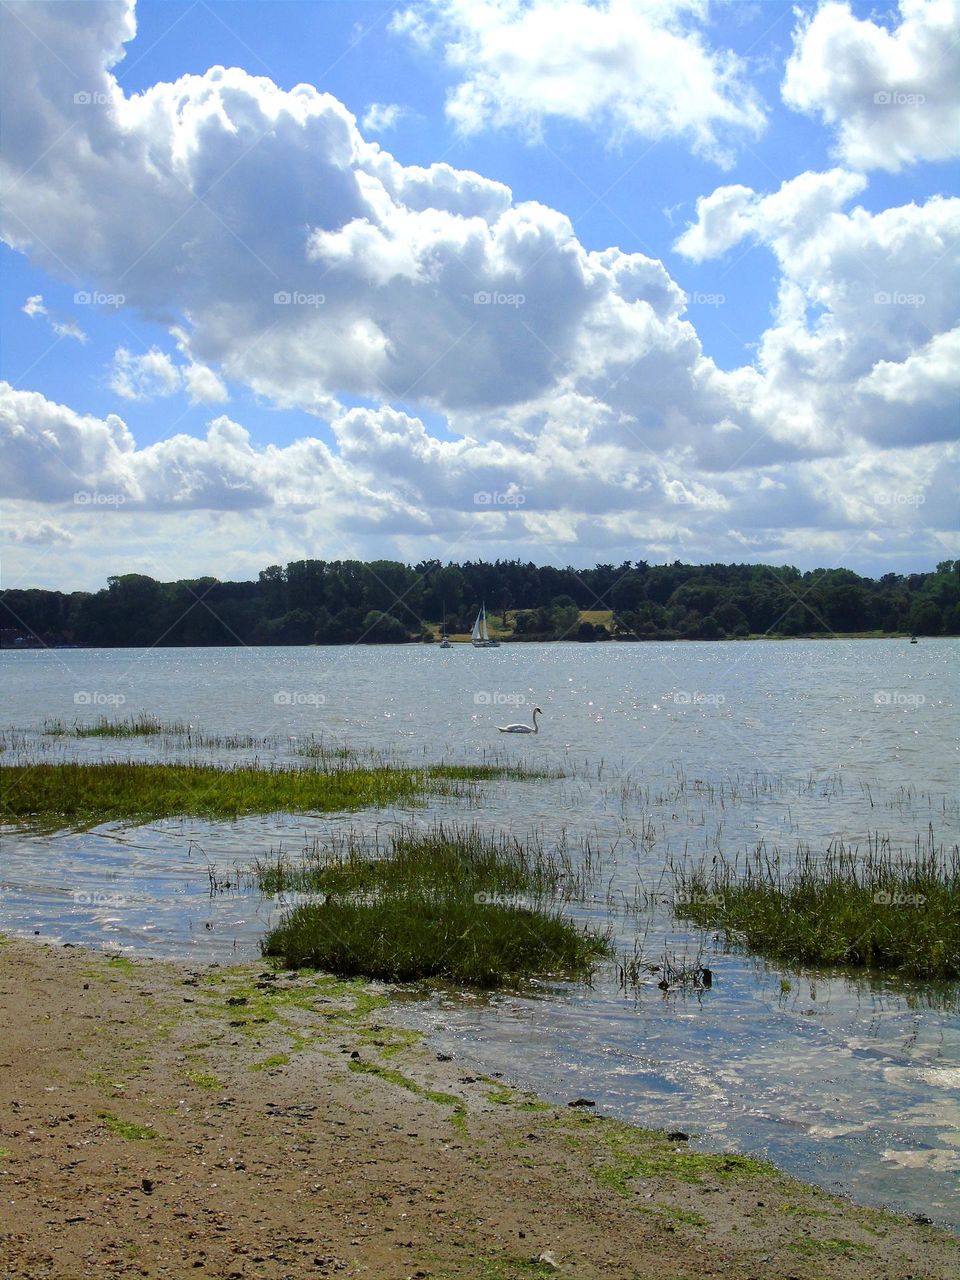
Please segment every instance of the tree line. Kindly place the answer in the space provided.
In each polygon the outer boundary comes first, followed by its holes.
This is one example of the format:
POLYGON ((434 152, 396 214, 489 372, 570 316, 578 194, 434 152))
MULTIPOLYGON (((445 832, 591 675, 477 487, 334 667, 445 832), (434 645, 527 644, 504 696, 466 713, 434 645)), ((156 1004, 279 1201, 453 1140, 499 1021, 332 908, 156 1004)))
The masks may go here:
POLYGON ((280 645, 414 642, 433 639, 443 623, 450 634, 469 632, 482 601, 502 638, 514 640, 712 640, 762 635, 809 636, 849 633, 960 635, 960 561, 942 561, 933 572, 868 578, 846 569, 819 569, 803 573, 790 566, 626 562, 579 570, 512 561, 449 563, 431 560, 411 566, 395 561, 298 561, 266 567, 255 581, 223 582, 211 577, 162 582, 138 573, 109 577, 105 588, 93 593, 11 588, 0 593, 0 643, 5 647, 48 645, 109 646, 280 645))

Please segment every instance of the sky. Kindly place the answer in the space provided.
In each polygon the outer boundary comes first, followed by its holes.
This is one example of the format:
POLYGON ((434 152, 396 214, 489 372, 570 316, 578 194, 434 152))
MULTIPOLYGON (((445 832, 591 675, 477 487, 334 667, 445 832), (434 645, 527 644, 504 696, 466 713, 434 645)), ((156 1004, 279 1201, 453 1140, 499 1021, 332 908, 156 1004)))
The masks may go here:
POLYGON ((2 51, 0 466, 3 586, 97 590, 111 574, 238 579, 295 559, 515 559, 579 567, 632 560, 845 566, 869 575, 923 571, 960 554, 956 515, 960 364, 960 0, 900 0, 899 6, 742 0, 411 0, 398 2, 33 0, 0 4, 2 51))

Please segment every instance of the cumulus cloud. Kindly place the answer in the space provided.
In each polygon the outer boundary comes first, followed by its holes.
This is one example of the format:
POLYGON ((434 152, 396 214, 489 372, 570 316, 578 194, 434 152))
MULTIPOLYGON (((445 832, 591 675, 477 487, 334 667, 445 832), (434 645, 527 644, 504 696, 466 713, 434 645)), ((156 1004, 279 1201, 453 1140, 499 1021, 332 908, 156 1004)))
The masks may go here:
POLYGON ((33 318, 38 315, 42 316, 48 313, 41 294, 29 296, 21 309, 28 317, 33 318))
POLYGON ((803 434, 810 440, 860 436, 886 444, 905 445, 950 438, 956 434, 955 380, 950 366, 956 350, 957 298, 960 288, 960 200, 939 197, 873 214, 859 206, 846 213, 839 207, 865 185, 862 176, 837 170, 827 174, 805 174, 766 196, 743 187, 722 188, 698 202, 698 219, 676 242, 677 251, 697 261, 723 253, 747 236, 773 251, 781 271, 775 322, 760 341, 759 364, 765 375, 758 397, 775 420, 791 422, 795 438, 803 434))
POLYGON ((698 198, 696 205, 697 218, 677 240, 673 247, 685 257, 698 262, 721 255, 748 236, 770 241, 775 239, 786 249, 789 241, 798 245, 816 234, 829 215, 840 209, 867 187, 867 180, 861 175, 840 170, 834 170, 824 173, 808 172, 783 183, 778 192, 764 196, 741 184, 717 188, 711 195, 698 198))
POLYGON ((361 120, 362 128, 369 133, 380 133, 387 132, 396 127, 401 118, 407 113, 407 109, 397 104, 372 103, 365 112, 361 120))
POLYGON ((402 509, 387 493, 375 491, 353 476, 319 439, 307 438, 286 447, 255 447, 246 428, 224 415, 211 419, 203 439, 181 433, 139 449, 122 419, 113 414, 104 419, 78 413, 35 392, 22 392, 0 381, 0 494, 21 500, 161 512, 195 509, 223 512, 271 508, 324 507, 347 521, 375 506, 386 516, 402 509))
POLYGON ((142 355, 137 356, 124 347, 119 347, 115 352, 110 384, 112 390, 125 399, 142 400, 173 395, 181 387, 181 373, 169 356, 154 347, 142 355))
POLYGON ((837 152, 849 166, 867 170, 877 168, 895 172, 918 161, 945 161, 960 152, 960 0, 899 0, 899 22, 889 28, 872 19, 856 19, 848 3, 824 2, 813 16, 801 17, 794 35, 794 50, 787 64, 782 89, 783 100, 798 111, 818 115, 836 131, 837 152))
POLYGON ((724 166, 731 164, 735 139, 760 135, 766 125, 763 104, 746 79, 744 63, 730 51, 710 48, 701 25, 706 7, 695 0, 602 0, 598 3, 575 0, 434 0, 405 10, 394 18, 392 27, 426 47, 441 41, 447 63, 460 80, 447 99, 447 115, 464 134, 488 127, 521 127, 536 137, 547 119, 565 119, 596 128, 616 138, 675 139, 724 166))
MULTIPOLYGON (((363 136, 343 104, 305 84, 286 92, 265 78, 221 67, 126 97, 110 72, 133 30, 131 7, 91 0, 83 6, 29 3, 8 19, 4 52, 17 70, 5 133, 5 239, 52 272, 63 271, 168 328, 181 356, 117 349, 111 385, 126 400, 186 393, 196 403, 223 404, 228 383, 251 389, 271 406, 304 408, 327 424, 330 444, 310 436, 284 448, 262 447, 231 417, 214 418, 202 439, 182 434, 139 448, 120 417, 96 418, 32 393, 7 390, 0 407, 5 486, 32 505, 72 503, 76 491, 116 494, 115 514, 142 513, 153 529, 178 511, 177 537, 201 529, 230 565, 240 516, 254 510, 276 546, 301 555, 304 545, 445 555, 529 551, 549 560, 644 546, 708 558, 757 556, 798 560, 817 526, 852 541, 858 507, 829 488, 823 467, 845 474, 849 458, 873 460, 872 484, 888 460, 944 447, 948 418, 944 371, 952 351, 937 341, 956 327, 958 201, 936 199, 875 214, 849 206, 866 181, 848 170, 802 175, 772 194, 732 185, 707 196, 677 246, 689 261, 703 261, 747 241, 773 254, 781 274, 776 311, 754 365, 724 372, 709 359, 686 312, 687 296, 662 263, 639 253, 587 249, 564 214, 534 202, 516 203, 504 184, 443 164, 407 167, 363 136), (90 101, 77 105, 63 63, 89 88, 90 101)), ((657 11, 668 33, 696 14, 665 2, 657 11)))
POLYGON ((229 394, 221 378, 212 370, 205 365, 193 363, 182 368, 182 377, 192 403, 215 404, 227 402, 229 394))
POLYGON ((806 555, 875 547, 878 566, 889 567, 891 556, 948 555, 953 512, 951 477, 960 449, 927 445, 885 456, 865 448, 843 469, 816 462, 712 477, 700 476, 679 458, 640 461, 627 450, 609 444, 585 454, 564 415, 546 431, 547 445, 536 450, 476 440, 436 441, 418 418, 392 410, 348 410, 333 423, 339 453, 313 438, 281 447, 256 447, 244 427, 224 415, 212 421, 203 439, 181 435, 139 449, 117 417, 100 420, 0 383, 0 474, 10 498, 11 529, 27 527, 53 547, 59 528, 81 542, 102 575, 129 567, 161 575, 252 573, 268 559, 302 556, 304 542, 323 547, 327 558, 349 556, 515 554, 518 546, 541 559, 611 557, 639 544, 651 555, 801 560, 806 555), (58 509, 56 522, 36 514, 53 503, 58 509), (171 542, 167 523, 176 514, 178 536, 171 542))
POLYGON ((23 544, 42 547, 46 546, 69 545, 75 541, 75 536, 68 530, 59 525, 47 520, 41 521, 31 521, 17 527, 13 531, 13 540, 23 544))

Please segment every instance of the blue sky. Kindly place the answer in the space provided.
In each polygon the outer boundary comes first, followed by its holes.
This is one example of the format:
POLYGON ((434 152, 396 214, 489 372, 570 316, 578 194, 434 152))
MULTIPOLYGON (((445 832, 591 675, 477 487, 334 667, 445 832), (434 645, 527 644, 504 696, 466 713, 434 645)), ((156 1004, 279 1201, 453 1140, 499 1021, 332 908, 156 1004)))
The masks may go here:
POLYGON ((3 417, 6 484, 5 585, 98 586, 111 571, 248 576, 267 563, 297 558, 518 556, 547 564, 629 559, 755 560, 908 572, 957 554, 952 493, 956 463, 958 19, 954 0, 904 0, 901 8, 684 0, 431 0, 425 3, 85 3, 5 5, 5 177, 13 193, 3 225, 3 417), (284 289, 321 301, 276 305, 284 289))

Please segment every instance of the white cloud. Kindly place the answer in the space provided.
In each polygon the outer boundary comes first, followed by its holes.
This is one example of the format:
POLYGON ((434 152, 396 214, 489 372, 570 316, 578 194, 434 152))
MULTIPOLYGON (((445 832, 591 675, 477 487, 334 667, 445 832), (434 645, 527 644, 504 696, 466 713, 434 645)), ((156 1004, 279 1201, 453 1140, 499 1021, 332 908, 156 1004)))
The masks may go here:
POLYGON ((372 103, 365 112, 361 120, 362 128, 369 133, 380 133, 387 132, 396 127, 402 117, 407 114, 407 109, 401 105, 393 104, 372 103))
POLYGON ((776 240, 786 249, 789 243, 801 243, 817 233, 830 215, 840 209, 868 186, 862 175, 839 170, 824 173, 808 172, 784 183, 776 194, 762 196, 742 185, 723 186, 696 201, 697 219, 676 241, 674 248, 685 257, 698 262, 721 255, 749 235, 768 243, 776 240))
POLYGON ((169 356, 154 347, 144 354, 137 356, 124 347, 119 347, 115 352, 110 384, 112 390, 125 399, 140 400, 174 395, 181 387, 181 373, 169 356))
POLYGON ((45 317, 52 331, 59 337, 70 337, 84 344, 88 341, 87 335, 77 322, 67 317, 60 317, 51 314, 46 306, 42 294, 29 296, 21 309, 30 319, 40 316, 45 317))
MULTIPOLYGON (((362 137, 345 106, 305 85, 286 92, 264 78, 221 67, 125 98, 108 71, 131 27, 122 5, 29 5, 22 13, 43 40, 6 21, 18 78, 4 158, 10 184, 4 236, 51 273, 63 269, 169 329, 180 354, 116 352, 111 385, 128 400, 185 392, 194 402, 223 403, 227 381, 252 390, 272 406, 304 408, 329 424, 331 444, 309 437, 284 448, 262 447, 235 420, 216 417, 202 440, 185 434, 138 448, 120 417, 88 417, 36 394, 8 391, 0 413, 5 485, 24 502, 23 519, 37 520, 50 504, 71 503, 71 520, 90 521, 97 511, 72 507, 76 491, 121 495, 113 511, 137 548, 149 527, 183 571, 227 571, 250 510, 270 543, 258 563, 313 546, 344 547, 344 554, 526 554, 545 560, 661 549, 706 558, 805 558, 805 545, 851 545, 876 523, 866 501, 841 500, 823 477, 869 459, 873 477, 914 458, 929 494, 931 457, 949 462, 945 335, 956 326, 958 201, 935 199, 874 214, 849 206, 866 181, 848 170, 801 175, 772 194, 728 186, 705 198, 678 248, 696 262, 748 243, 772 253, 780 274, 776 311, 753 366, 723 372, 704 354, 680 286, 659 260, 617 249, 588 250, 565 215, 535 202, 516 204, 505 185, 446 165, 406 166, 362 137), (57 58, 68 61, 105 105, 75 106, 57 58), (477 492, 511 496, 482 509, 477 492)), ((939 525, 916 522, 897 530, 889 552, 944 558, 939 525)), ((665 3, 661 25, 681 21, 682 11, 665 3)))
POLYGON ((215 372, 202 364, 193 363, 182 367, 182 377, 192 403, 215 404, 226 402, 230 397, 225 385, 215 372))
MULTIPOLYGON (((299 558, 307 546, 323 546, 326 557, 528 555, 542 562, 651 555, 705 559, 761 558, 809 564, 811 556, 842 560, 852 545, 882 566, 951 555, 952 483, 960 447, 927 445, 886 455, 865 447, 841 469, 825 461, 708 477, 676 456, 672 461, 637 458, 615 443, 584 450, 565 413, 547 425, 536 449, 471 439, 433 440, 420 420, 393 410, 348 410, 333 425, 340 453, 313 439, 257 448, 241 425, 224 416, 212 420, 203 439, 181 435, 138 449, 118 418, 100 420, 0 383, 0 482, 9 493, 10 529, 29 529, 35 545, 65 545, 63 533, 84 549, 88 585, 109 573, 133 569, 168 578, 200 573, 249 575, 269 561, 299 558), (42 513, 56 506, 56 520, 42 513)), ((64 586, 52 560, 49 581, 64 586)))
POLYGON ((827 174, 805 174, 763 197, 745 187, 722 188, 698 202, 698 220, 677 240, 676 249, 696 261, 721 254, 748 236, 774 253, 781 271, 775 322, 762 337, 758 361, 764 377, 755 399, 755 407, 775 429, 833 450, 850 446, 858 435, 886 445, 906 446, 956 435, 956 398, 951 392, 951 361, 956 350, 957 297, 960 293, 960 200, 935 197, 921 205, 911 204, 873 214, 859 206, 846 213, 839 207, 865 185, 863 177, 840 170, 827 174))
POLYGON ((794 51, 787 64, 782 89, 784 101, 796 110, 818 115, 837 132, 837 152, 848 165, 862 169, 878 168, 897 172, 906 165, 922 161, 943 161, 960 153, 960 0, 899 0, 900 22, 890 28, 872 19, 858 20, 847 3, 824 2, 812 17, 801 17, 794 35, 794 51))
POLYGON ((680 140, 693 150, 727 167, 738 137, 757 137, 765 127, 764 105, 747 81, 745 64, 732 51, 710 48, 702 27, 707 6, 698 0, 523 0, 433 0, 400 13, 391 25, 424 46, 443 41, 446 63, 461 79, 447 100, 447 115, 464 134, 488 127, 519 127, 536 136, 547 119, 564 119, 596 128, 614 139, 635 136, 655 141, 664 138, 680 140))
POLYGON ((47 546, 68 545, 75 542, 75 536, 68 530, 59 525, 47 520, 31 521, 13 528, 13 541, 34 546, 47 546))
POLYGON ((73 338, 84 345, 88 340, 88 336, 76 321, 68 318, 61 319, 51 318, 50 323, 52 330, 57 336, 73 338))

